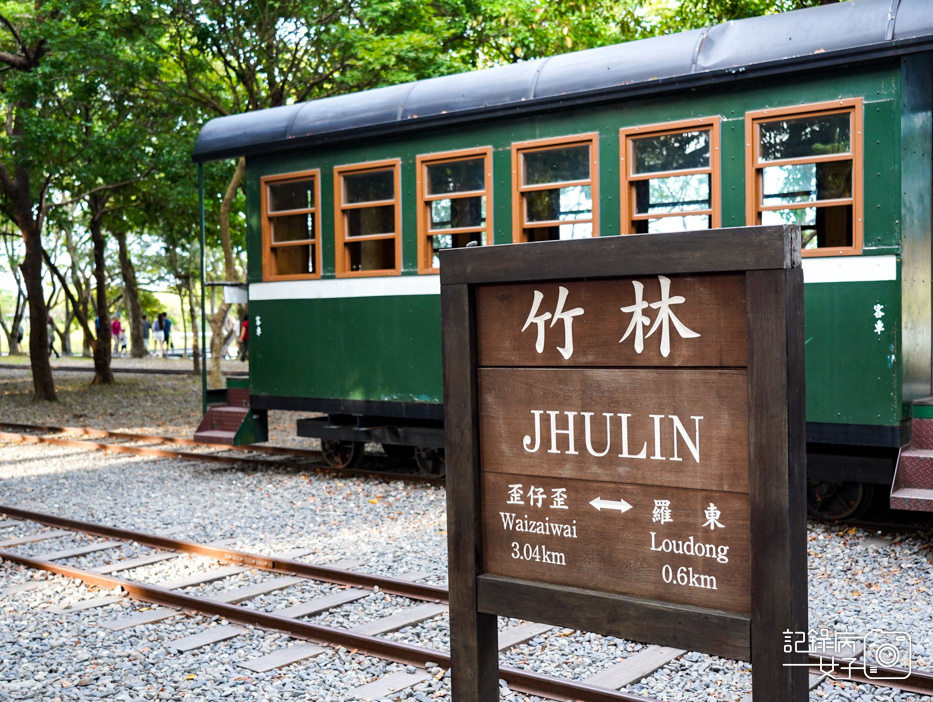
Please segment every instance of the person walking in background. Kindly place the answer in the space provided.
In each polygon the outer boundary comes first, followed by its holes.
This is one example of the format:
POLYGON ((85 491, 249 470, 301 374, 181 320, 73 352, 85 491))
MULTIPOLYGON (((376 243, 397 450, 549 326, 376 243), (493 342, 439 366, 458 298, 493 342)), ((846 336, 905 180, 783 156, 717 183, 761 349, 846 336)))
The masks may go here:
POLYGON ((235 322, 228 316, 225 320, 223 327, 224 335, 223 341, 220 354, 221 359, 226 359, 229 353, 229 349, 236 335, 237 330, 235 322))
POLYGON ((241 327, 239 339, 239 361, 246 361, 248 358, 249 323, 249 318, 247 314, 243 319, 241 323, 241 327))
POLYGON ((149 342, 151 334, 152 324, 147 318, 147 314, 142 314, 142 334, 144 345, 148 353, 149 346, 149 342))
POLYGON ((158 313, 157 318, 153 325, 154 349, 154 355, 164 355, 164 338, 165 340, 163 313, 158 313))
POLYGON ((60 355, 54 347, 54 338, 55 328, 53 319, 51 315, 49 315, 47 320, 48 330, 49 346, 49 350, 48 354, 50 358, 54 352, 56 359, 60 358, 60 355))
POLYGON ((116 358, 119 354, 121 339, 122 327, 119 315, 115 315, 111 323, 111 331, 113 342, 113 354, 116 358))
POLYGON ((166 356, 170 349, 175 349, 171 340, 171 333, 172 323, 170 319, 167 315, 167 313, 163 313, 163 322, 165 337, 165 341, 164 343, 166 356))

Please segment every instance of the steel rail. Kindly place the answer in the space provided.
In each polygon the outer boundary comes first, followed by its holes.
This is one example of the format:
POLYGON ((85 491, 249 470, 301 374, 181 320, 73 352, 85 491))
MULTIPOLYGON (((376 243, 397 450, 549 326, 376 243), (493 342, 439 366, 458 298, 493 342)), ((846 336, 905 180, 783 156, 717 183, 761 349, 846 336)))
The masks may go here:
MULTIPOLYGON (((192 370, 181 370, 150 368, 128 368, 111 365, 111 371, 117 373, 128 373, 162 375, 197 376, 192 370)), ((63 371, 68 372, 94 372, 94 366, 65 366, 55 365, 51 367, 53 372, 63 371)), ((31 365, 9 364, 0 364, 0 370, 21 370, 31 372, 31 365)), ((228 371, 222 370, 221 375, 232 377, 248 377, 248 371, 228 371)))
MULTIPOLYGON (((0 551, 0 559, 82 580, 90 584, 110 589, 121 587, 135 599, 180 609, 218 615, 239 623, 284 631, 299 637, 367 651, 381 657, 423 667, 425 661, 449 662, 449 654, 405 645, 398 651, 383 650, 386 640, 313 625, 288 618, 194 597, 163 588, 11 554, 0 551), (359 637, 346 643, 344 638, 315 638, 315 632, 335 632, 341 637, 359 637), (236 618, 243 611, 249 614, 249 619, 236 618), (379 651, 365 647, 376 644, 380 647, 379 651), (404 657, 415 652, 422 657, 404 657)), ((221 561, 287 575, 297 575, 342 585, 373 589, 378 586, 383 592, 415 599, 447 603, 447 588, 408 582, 392 578, 363 574, 185 541, 19 509, 0 505, 0 514, 37 523, 74 530, 97 536, 125 540, 163 549, 206 556, 221 561)), ((864 664, 846 658, 812 653, 809 657, 810 671, 859 684, 871 684, 924 695, 933 695, 933 674, 896 667, 877 667, 872 675, 866 674, 864 664)), ((569 696, 566 681, 503 666, 499 672, 515 690, 556 699, 573 699, 602 701, 647 699, 580 683, 571 683, 574 687, 569 696)))
POLYGON ((235 446, 226 444, 203 442, 185 438, 98 429, 90 427, 77 427, 46 425, 35 425, 4 421, 0 421, 0 427, 69 435, 78 435, 97 438, 110 438, 134 441, 144 441, 183 445, 207 447, 230 451, 240 451, 271 454, 276 455, 289 455, 313 458, 323 458, 322 452, 317 450, 250 444, 235 446))
POLYGON ((376 587, 385 592, 414 599, 435 602, 447 602, 447 588, 382 576, 354 572, 325 566, 309 564, 289 559, 246 552, 215 546, 195 543, 164 536, 145 533, 24 510, 18 508, 0 505, 0 513, 11 517, 107 538, 129 541, 156 548, 208 557, 219 561, 287 575, 296 575, 341 585, 372 589, 376 587))
MULTIPOLYGON (((86 450, 99 450, 105 452, 227 464, 243 464, 259 467, 294 467, 298 465, 269 459, 233 456, 133 446, 5 432, 0 432, 0 441, 55 445, 86 450)), ((445 484, 445 479, 441 477, 376 470, 337 468, 323 464, 315 464, 309 468, 345 477, 365 477, 386 480, 400 479, 405 481, 439 485, 445 484)), ((272 450, 260 452, 274 453, 278 455, 296 455, 300 457, 319 457, 319 452, 300 450, 293 451, 282 447, 258 447, 251 445, 232 447, 228 445, 191 442, 192 445, 222 449, 228 451, 252 451, 263 448, 272 450)), ((168 443, 183 443, 190 440, 143 435, 138 435, 116 432, 105 432, 107 436, 141 441, 158 440, 168 443)), ((27 427, 31 430, 44 430, 50 433, 69 433, 64 427, 17 425, 0 421, 0 426, 12 426, 27 427)), ((72 429, 76 432, 81 431, 80 427, 72 429)))
MULTIPOLYGON (((101 574, 0 551, 0 559, 80 580, 88 584, 107 589, 121 588, 131 598, 152 604, 224 618, 234 623, 282 632, 294 637, 345 648, 405 664, 424 668, 428 661, 450 668, 450 653, 415 646, 382 638, 314 624, 300 620, 236 605, 192 596, 162 587, 101 574)), ((585 702, 656 702, 648 698, 572 681, 559 679, 509 667, 500 667, 498 674, 516 690, 557 700, 579 700, 585 702)))
POLYGON ((872 666, 877 671, 870 675, 866 673, 864 661, 860 662, 855 659, 810 653, 809 659, 811 672, 826 675, 835 679, 892 688, 903 691, 926 695, 933 695, 933 674, 926 673, 900 667, 872 666))

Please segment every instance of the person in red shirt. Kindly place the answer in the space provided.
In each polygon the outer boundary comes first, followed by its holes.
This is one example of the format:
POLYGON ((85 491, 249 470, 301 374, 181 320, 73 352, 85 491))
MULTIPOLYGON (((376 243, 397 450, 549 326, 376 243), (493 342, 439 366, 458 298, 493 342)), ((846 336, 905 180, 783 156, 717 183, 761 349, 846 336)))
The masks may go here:
POLYGON ((239 340, 239 361, 246 361, 248 357, 249 322, 248 316, 246 316, 242 319, 239 340))
POLYGON ((119 354, 122 330, 119 314, 113 318, 111 325, 111 331, 113 343, 113 356, 118 356, 119 354))

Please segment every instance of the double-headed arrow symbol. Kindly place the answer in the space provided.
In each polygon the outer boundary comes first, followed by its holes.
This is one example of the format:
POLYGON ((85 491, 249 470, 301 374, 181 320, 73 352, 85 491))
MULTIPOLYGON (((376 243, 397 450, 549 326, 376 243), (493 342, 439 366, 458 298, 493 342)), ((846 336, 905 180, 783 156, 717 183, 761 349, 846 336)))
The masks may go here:
POLYGON ((621 499, 617 501, 605 500, 598 497, 589 503, 599 511, 603 509, 611 509, 618 510, 621 514, 632 508, 632 505, 621 499))

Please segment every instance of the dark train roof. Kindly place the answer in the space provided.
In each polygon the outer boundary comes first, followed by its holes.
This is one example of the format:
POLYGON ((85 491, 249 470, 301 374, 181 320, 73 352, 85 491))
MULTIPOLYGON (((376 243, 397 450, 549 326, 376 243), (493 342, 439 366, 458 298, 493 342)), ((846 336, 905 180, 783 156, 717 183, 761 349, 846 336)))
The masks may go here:
POLYGON ((195 162, 286 150, 297 146, 336 142, 376 134, 395 133, 445 123, 483 119, 500 114, 600 101, 624 94, 643 94, 731 78, 744 78, 924 49, 933 47, 933 4, 928 0, 851 0, 841 3, 725 23, 713 27, 566 54, 553 57, 213 119, 201 129, 193 155, 195 162))

